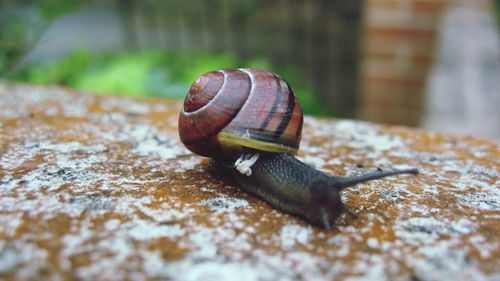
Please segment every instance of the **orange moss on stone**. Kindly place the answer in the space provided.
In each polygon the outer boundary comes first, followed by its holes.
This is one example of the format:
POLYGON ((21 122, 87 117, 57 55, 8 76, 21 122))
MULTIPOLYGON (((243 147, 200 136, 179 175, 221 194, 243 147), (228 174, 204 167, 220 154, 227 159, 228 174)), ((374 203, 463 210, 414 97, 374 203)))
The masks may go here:
POLYGON ((144 100, 79 93, 56 87, 0 84, 0 277, 8 279, 98 279, 117 280, 142 278, 148 279, 200 280, 209 275, 215 278, 237 278, 244 276, 251 280, 270 279, 293 280, 342 279, 346 278, 440 280, 493 280, 499 278, 496 266, 499 262, 500 234, 500 143, 468 137, 457 137, 402 127, 383 126, 355 121, 305 118, 303 142, 299 156, 308 163, 333 175, 353 174, 376 168, 417 166, 421 171, 421 175, 392 177, 347 188, 342 194, 344 203, 359 219, 342 217, 333 231, 316 228, 297 218, 275 210, 261 200, 239 190, 231 178, 210 167, 207 160, 193 155, 182 146, 177 135, 177 118, 180 104, 158 100, 144 100))

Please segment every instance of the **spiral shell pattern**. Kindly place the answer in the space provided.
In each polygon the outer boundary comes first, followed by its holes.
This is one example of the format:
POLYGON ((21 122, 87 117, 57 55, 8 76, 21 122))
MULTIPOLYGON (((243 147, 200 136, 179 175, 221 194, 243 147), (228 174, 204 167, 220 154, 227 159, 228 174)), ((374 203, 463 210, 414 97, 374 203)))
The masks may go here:
POLYGON ((208 157, 216 157, 221 153, 249 148, 272 152, 288 152, 296 154, 300 143, 303 120, 303 115, 294 92, 287 82, 274 73, 258 69, 240 69, 236 70, 221 70, 209 72, 199 77, 192 85, 184 102, 184 106, 179 118, 179 132, 181 140, 189 150, 200 155, 208 157))

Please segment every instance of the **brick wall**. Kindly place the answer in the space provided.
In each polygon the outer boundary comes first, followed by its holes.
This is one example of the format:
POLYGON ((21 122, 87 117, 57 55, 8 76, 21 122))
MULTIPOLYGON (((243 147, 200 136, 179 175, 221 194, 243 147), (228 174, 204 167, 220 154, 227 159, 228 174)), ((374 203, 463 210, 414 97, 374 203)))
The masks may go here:
POLYGON ((433 61, 434 48, 438 21, 447 1, 443 0, 365 0, 362 48, 362 60, 360 72, 359 118, 376 122, 416 126, 419 122, 423 111, 425 92, 426 78, 433 61))

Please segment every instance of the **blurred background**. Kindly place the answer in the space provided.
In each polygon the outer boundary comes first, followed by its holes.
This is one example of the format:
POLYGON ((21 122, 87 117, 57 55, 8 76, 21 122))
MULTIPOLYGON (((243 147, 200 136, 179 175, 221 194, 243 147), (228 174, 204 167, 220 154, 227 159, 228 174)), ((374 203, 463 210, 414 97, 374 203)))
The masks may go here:
POLYGON ((0 0, 0 79, 35 84, 57 84, 76 89, 106 94, 157 97, 182 100, 194 79, 207 71, 224 68, 257 67, 277 72, 290 83, 299 97, 302 107, 307 114, 359 119, 382 123, 415 126, 442 132, 500 139, 500 0, 353 0, 347 1, 325 0, 303 1, 294 0, 258 1, 231 0, 113 1, 58 1, 54 0, 20 1, 0 0))

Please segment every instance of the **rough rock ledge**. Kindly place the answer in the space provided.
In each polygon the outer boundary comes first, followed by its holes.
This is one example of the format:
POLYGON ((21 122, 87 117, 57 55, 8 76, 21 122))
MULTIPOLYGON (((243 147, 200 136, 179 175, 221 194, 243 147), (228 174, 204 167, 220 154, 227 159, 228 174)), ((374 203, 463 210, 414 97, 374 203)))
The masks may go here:
POLYGON ((419 167, 421 174, 417 176, 399 176, 357 185, 342 192, 344 203, 360 217, 354 221, 341 220, 335 230, 329 231, 313 227, 299 219, 274 210, 264 202, 237 189, 230 179, 208 168, 207 161, 184 149, 177 136, 178 103, 155 100, 142 100, 80 93, 57 87, 40 87, 0 83, 0 279, 60 279, 121 280, 125 279, 224 280, 500 280, 500 142, 458 137, 400 127, 391 127, 355 121, 306 118, 300 156, 306 162, 333 175, 353 174, 379 167, 419 167))

